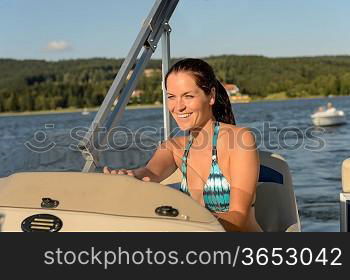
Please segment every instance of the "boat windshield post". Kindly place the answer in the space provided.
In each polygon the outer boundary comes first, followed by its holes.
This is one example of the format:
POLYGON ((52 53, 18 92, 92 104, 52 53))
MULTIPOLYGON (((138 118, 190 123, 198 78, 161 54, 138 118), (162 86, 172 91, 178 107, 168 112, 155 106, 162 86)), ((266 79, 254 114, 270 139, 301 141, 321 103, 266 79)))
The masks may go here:
POLYGON ((108 133, 120 120, 131 95, 136 86, 138 80, 154 52, 161 37, 164 33, 171 17, 178 3, 178 0, 156 0, 156 1, 143 24, 139 33, 122 65, 118 72, 99 109, 88 131, 78 145, 86 162, 83 168, 82 172, 94 172, 98 164, 98 160, 97 141, 98 133, 103 126, 105 133, 104 138, 100 140, 99 146, 104 144, 108 133), (127 76, 134 66, 132 76, 127 80, 127 76), (111 114, 110 112, 114 103, 118 97, 117 103, 111 114), (137 58, 143 49, 140 59, 137 58))
POLYGON ((163 112, 164 134, 164 140, 168 139, 170 135, 170 116, 169 112, 167 108, 167 94, 165 84, 165 77, 169 69, 170 61, 170 35, 171 29, 167 21, 164 25, 165 27, 164 31, 162 35, 162 80, 163 102, 163 112))

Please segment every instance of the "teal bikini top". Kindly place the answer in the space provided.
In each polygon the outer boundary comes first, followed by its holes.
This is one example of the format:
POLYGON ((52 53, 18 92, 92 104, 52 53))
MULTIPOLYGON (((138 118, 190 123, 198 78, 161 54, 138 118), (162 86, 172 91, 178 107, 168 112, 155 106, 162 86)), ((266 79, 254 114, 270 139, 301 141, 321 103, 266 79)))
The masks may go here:
MULTIPOLYGON (((212 160, 210 173, 208 178, 204 186, 203 192, 203 196, 206 208, 212 212, 225 212, 229 211, 230 197, 230 185, 222 173, 218 164, 217 157, 217 142, 220 126, 220 122, 215 122, 213 139, 212 140, 212 160)), ((192 135, 190 135, 190 139, 186 146, 182 160, 182 166, 181 168, 183 176, 180 189, 183 192, 190 195, 187 182, 187 159, 189 151, 193 141, 192 135)))

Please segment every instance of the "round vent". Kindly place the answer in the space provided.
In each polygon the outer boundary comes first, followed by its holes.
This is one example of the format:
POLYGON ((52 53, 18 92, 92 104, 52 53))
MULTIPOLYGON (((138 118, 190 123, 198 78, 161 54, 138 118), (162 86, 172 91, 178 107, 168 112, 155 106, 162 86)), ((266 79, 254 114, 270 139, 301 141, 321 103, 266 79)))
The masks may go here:
POLYGON ((21 227, 24 232, 55 232, 59 231, 62 227, 63 224, 61 220, 57 217, 53 215, 47 214, 37 214, 26 218, 23 222, 22 221, 21 227))

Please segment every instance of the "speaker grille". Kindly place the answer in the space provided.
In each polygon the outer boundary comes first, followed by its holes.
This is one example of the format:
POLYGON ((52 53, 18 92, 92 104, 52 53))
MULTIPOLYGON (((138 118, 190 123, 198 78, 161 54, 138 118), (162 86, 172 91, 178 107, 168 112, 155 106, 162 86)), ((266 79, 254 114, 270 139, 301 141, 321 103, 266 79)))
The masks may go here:
POLYGON ((53 215, 49 214, 37 214, 26 218, 21 224, 21 227, 24 232, 55 232, 59 231, 62 227, 63 224, 61 220, 57 217, 53 215))

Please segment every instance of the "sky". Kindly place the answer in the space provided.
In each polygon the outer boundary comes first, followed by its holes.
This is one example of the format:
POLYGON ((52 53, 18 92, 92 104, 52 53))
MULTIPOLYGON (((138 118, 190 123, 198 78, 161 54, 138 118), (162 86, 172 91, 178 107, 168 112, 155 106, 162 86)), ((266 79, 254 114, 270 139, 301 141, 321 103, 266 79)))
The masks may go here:
MULTIPOLYGON (((225 54, 248 55, 262 55, 270 57, 314 56, 319 55, 350 55, 350 0, 184 0, 180 1, 170 21, 171 29, 171 57, 200 57, 225 54)), ((99 57, 114 58, 125 58, 141 27, 142 22, 146 17, 154 3, 153 0, 0 0, 0 58, 61 60, 67 59, 99 57)), ((159 47, 153 57, 159 58, 161 54, 159 47)))

